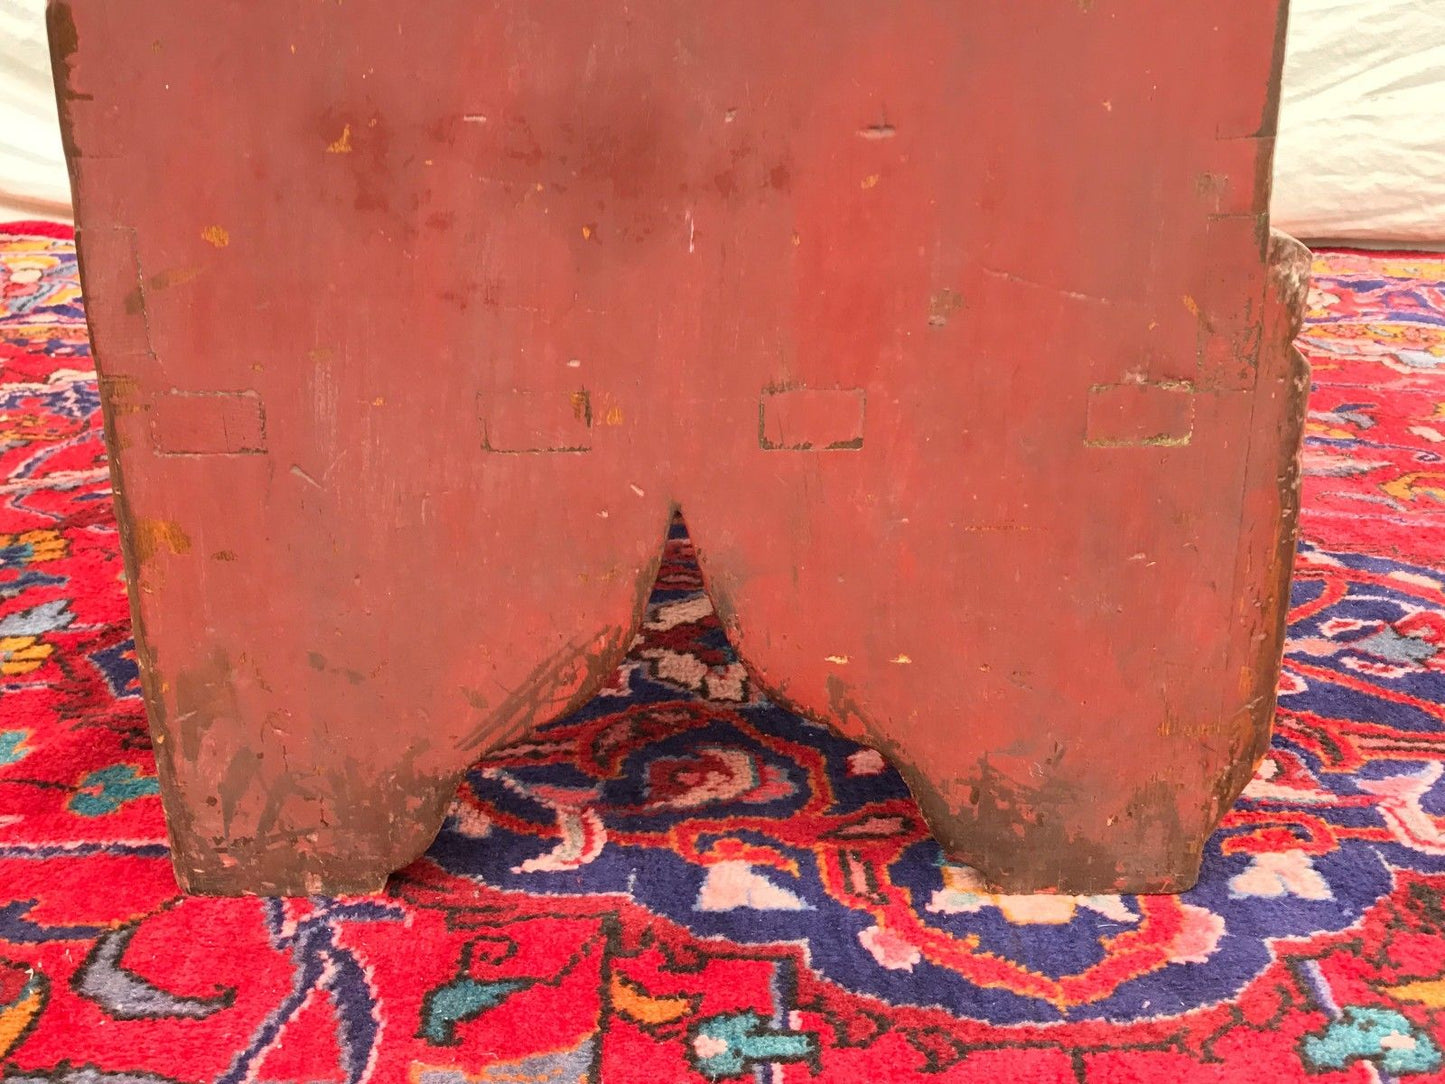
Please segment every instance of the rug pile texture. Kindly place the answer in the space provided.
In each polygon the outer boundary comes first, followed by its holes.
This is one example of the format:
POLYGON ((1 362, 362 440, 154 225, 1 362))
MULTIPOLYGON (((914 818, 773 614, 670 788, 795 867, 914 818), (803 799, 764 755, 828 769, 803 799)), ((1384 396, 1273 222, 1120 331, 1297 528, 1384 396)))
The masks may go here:
POLYGON ((61 228, 0 226, 0 1067, 9 1082, 84 1084, 403 1082, 410 1084, 678 1084, 691 1081, 878 1082, 1445 1082, 1445 277, 1445 257, 1331 252, 1320 257, 1303 346, 1314 365, 1303 523, 1274 745, 1257 776, 1208 847, 1200 886, 1182 896, 1012 897, 987 894, 970 870, 945 863, 899 777, 878 756, 768 702, 731 650, 705 596, 682 521, 675 523, 644 627, 626 663, 586 708, 475 766, 432 849, 373 898, 233 899, 183 898, 173 879, 136 668, 72 239, 61 228))

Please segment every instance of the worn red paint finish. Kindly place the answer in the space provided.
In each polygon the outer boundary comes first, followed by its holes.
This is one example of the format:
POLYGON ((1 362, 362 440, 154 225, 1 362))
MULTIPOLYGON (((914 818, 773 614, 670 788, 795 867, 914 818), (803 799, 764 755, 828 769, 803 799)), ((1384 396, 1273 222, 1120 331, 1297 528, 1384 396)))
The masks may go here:
POLYGON ((181 883, 199 892, 361 891, 425 849, 468 762, 591 694, 630 641, 674 505, 684 507, 711 592, 744 659, 774 694, 891 756, 945 847, 1008 890, 1178 890, 1194 879, 1203 841, 1243 785, 1268 737, 1291 552, 1303 367, 1290 345, 1300 266, 1287 244, 1271 250, 1266 211, 1284 7, 1278 0, 952 0, 501 3, 267 0, 129 5, 77 0, 51 5, 57 76, 78 203, 83 267, 127 545, 137 637, 181 883))

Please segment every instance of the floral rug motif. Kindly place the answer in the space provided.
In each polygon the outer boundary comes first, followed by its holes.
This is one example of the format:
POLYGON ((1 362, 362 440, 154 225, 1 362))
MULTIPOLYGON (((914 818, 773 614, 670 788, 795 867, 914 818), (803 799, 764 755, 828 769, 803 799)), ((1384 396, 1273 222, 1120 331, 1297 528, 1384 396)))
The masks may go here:
POLYGON ((988 894, 971 870, 944 862, 899 777, 878 755, 788 713, 752 686, 707 602, 682 521, 676 522, 644 626, 627 661, 591 704, 474 767, 432 849, 375 897, 223 900, 181 897, 174 882, 136 672, 72 241, 67 231, 23 224, 0 228, 0 1032, 5 1080, 75 1084, 402 1082, 413 1084, 736 1081, 1221 1082, 1445 1082, 1445 447, 1445 257, 1324 253, 1302 343, 1316 368, 1306 449, 1306 502, 1274 748, 1208 847, 1200 886, 1181 896, 1010 897, 988 894))
POLYGON ((1306 434, 1304 499, 1308 535, 1323 545, 1439 565, 1445 552, 1445 327, 1445 257, 1440 254, 1333 252, 1316 261, 1308 322, 1299 344, 1311 361, 1314 385, 1306 434))

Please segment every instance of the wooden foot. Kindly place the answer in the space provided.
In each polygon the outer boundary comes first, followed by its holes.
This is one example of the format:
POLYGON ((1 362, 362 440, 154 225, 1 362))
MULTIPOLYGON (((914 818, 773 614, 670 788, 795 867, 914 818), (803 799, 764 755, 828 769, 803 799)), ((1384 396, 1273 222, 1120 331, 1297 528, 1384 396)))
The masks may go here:
POLYGON ((1200 807, 1186 824, 1178 801, 1182 789, 1162 781, 1134 792, 1121 804, 1117 792, 1087 798, 1084 786, 1075 786, 1065 772, 1054 771, 1045 785, 1023 788, 984 762, 959 776, 942 765, 904 766, 903 773, 928 825, 950 860, 975 868, 992 890, 1010 894, 1045 892, 1076 894, 1183 892, 1194 885, 1199 873, 1203 847, 1214 826, 1200 807), (1100 807, 1114 810, 1100 817, 1100 807))
MULTIPOLYGON (((453 685, 451 697, 405 690, 405 678, 381 690, 383 663, 370 675, 313 651, 299 666, 273 644, 231 658, 217 649, 164 693, 152 688, 150 707, 175 871, 183 890, 203 894, 347 894, 380 891, 389 875, 423 853, 436 835, 463 772, 489 749, 589 698, 620 660, 641 615, 632 615, 625 624, 532 665, 489 703, 484 689, 453 685)), ((656 563, 644 565, 643 575, 650 584, 656 563)))
MULTIPOLYGON (((213 782, 173 777, 164 797, 175 872, 183 891, 206 895, 349 895, 382 891, 389 875, 419 857, 433 841, 454 793, 459 777, 426 778, 392 772, 365 777, 353 761, 339 774, 286 773, 268 782, 270 799, 261 809, 235 809, 234 798, 217 797, 213 782)), ((260 750, 238 749, 234 763, 242 762, 260 750)))

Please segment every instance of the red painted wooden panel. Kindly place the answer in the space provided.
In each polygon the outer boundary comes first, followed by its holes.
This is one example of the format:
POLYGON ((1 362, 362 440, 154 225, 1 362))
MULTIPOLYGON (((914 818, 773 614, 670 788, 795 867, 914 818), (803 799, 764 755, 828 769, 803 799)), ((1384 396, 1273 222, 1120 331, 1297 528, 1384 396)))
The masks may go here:
POLYGON ((1195 877, 1202 841, 1239 791, 1268 738, 1290 556, 1302 369, 1289 344, 1297 254, 1269 246, 1266 207, 1284 5, 1276 0, 950 0, 499 3, 266 0, 51 3, 57 73, 79 208, 83 267, 113 446, 140 651, 180 878, 199 892, 370 888, 426 846, 468 761, 587 696, 614 666, 636 626, 673 506, 685 509, 711 591, 745 660, 776 695, 892 756, 946 848, 1010 890, 1181 889, 1195 877))

